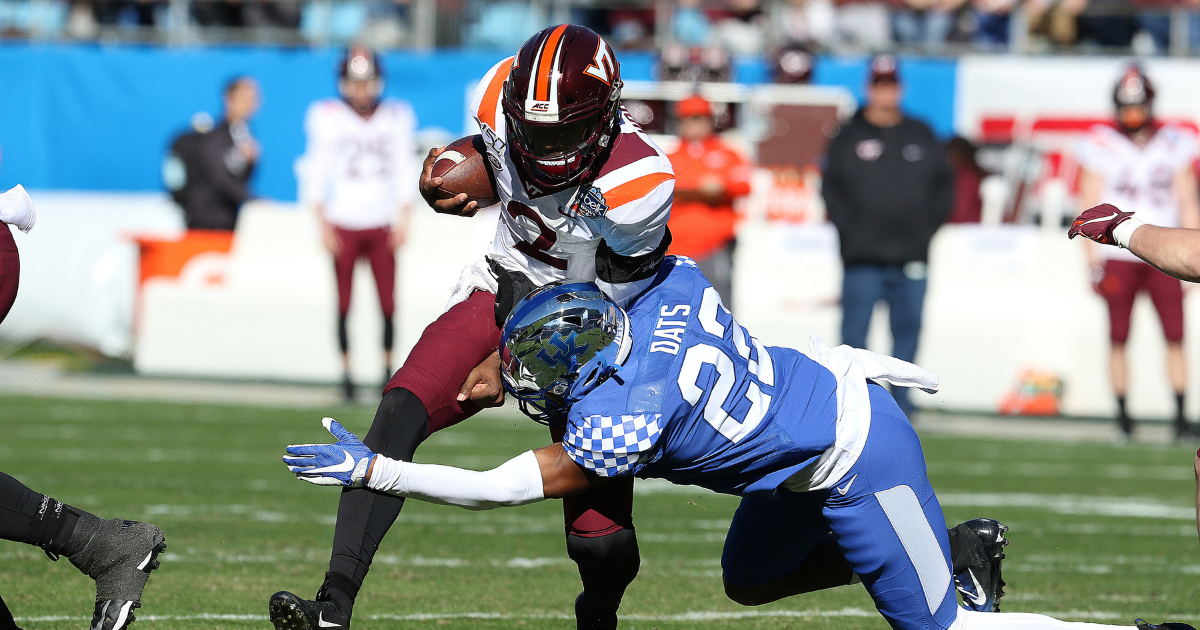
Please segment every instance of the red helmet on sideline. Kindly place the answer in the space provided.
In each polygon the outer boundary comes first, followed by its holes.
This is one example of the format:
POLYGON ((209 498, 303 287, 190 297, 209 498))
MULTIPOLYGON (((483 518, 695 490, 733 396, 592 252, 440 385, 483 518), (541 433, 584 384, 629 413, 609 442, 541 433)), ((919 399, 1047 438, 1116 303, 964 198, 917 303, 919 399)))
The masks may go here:
POLYGON ((620 67, 611 48, 604 39, 590 29, 575 25, 560 25, 545 29, 527 40, 516 56, 504 90, 502 101, 507 123, 507 134, 518 173, 524 182, 550 192, 575 185, 592 175, 618 132, 621 88, 620 67))

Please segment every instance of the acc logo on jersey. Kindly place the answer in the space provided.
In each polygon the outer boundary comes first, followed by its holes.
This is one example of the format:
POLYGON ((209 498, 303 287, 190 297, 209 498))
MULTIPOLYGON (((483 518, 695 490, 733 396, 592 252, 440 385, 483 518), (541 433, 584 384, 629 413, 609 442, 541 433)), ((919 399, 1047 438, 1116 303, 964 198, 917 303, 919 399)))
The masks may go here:
POLYGON ((573 209, 579 215, 587 218, 596 219, 602 218, 609 208, 602 193, 598 187, 592 186, 575 205, 573 209))

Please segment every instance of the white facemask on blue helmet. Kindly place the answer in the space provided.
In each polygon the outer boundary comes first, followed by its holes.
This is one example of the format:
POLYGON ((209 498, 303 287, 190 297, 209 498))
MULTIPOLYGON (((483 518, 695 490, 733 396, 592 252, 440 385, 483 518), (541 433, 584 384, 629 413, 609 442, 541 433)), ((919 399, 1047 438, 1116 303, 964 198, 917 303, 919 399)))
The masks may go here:
POLYGON ((531 418, 544 424, 562 423, 570 406, 619 371, 631 348, 628 316, 592 282, 564 281, 539 287, 517 303, 504 326, 500 352, 505 390, 518 399, 521 410, 531 418))

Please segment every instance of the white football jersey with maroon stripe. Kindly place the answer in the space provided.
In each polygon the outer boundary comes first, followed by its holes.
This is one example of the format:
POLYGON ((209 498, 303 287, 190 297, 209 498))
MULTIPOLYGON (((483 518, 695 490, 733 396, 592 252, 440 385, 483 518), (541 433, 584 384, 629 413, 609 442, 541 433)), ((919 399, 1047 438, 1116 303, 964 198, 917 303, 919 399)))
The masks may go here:
POLYGON ((326 99, 313 103, 308 110, 305 123, 307 147, 300 171, 301 198, 306 201, 323 204, 325 220, 343 229, 360 230, 391 226, 397 218, 400 207, 412 203, 416 195, 420 169, 415 153, 415 117, 408 103, 398 100, 384 100, 369 118, 363 118, 341 99, 326 99))
MULTIPOLYGON (((601 239, 620 256, 646 255, 659 246, 665 234, 673 197, 674 177, 670 162, 663 151, 622 111, 620 132, 607 159, 594 180, 583 187, 575 187, 555 193, 539 195, 537 189, 529 190, 519 179, 508 146, 501 98, 512 57, 492 67, 476 90, 471 109, 487 146, 487 157, 494 170, 501 213, 489 256, 508 269, 523 272, 537 285, 568 278, 597 281, 595 257, 601 239)), ((475 287, 495 291, 495 281, 488 282, 485 264, 479 263, 466 271, 450 304, 463 300, 475 287)), ((625 300, 624 290, 598 282, 615 300, 625 300)))
MULTIPOLYGON (((1105 181, 1100 202, 1110 203, 1125 211, 1135 212, 1140 219, 1151 224, 1166 227, 1178 227, 1180 222, 1178 200, 1174 185, 1174 178, 1181 169, 1191 168, 1196 156, 1197 136, 1189 130, 1169 123, 1160 127, 1144 147, 1140 147, 1125 134, 1110 126, 1100 125, 1094 127, 1079 144, 1076 157, 1081 167, 1101 177, 1105 181)), ((1126 249, 1100 248, 1106 258, 1135 261, 1140 260, 1126 249)))

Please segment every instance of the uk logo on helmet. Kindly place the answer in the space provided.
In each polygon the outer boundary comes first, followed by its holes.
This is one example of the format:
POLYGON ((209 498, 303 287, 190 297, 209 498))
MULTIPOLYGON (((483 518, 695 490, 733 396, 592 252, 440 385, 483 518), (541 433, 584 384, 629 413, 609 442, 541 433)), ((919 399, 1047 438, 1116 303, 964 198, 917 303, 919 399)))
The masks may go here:
POLYGON ((590 348, 590 344, 576 345, 576 332, 571 332, 565 339, 557 331, 546 345, 552 346, 555 351, 552 355, 545 347, 535 355, 548 366, 554 367, 560 364, 569 368, 578 361, 577 357, 583 354, 590 348))

